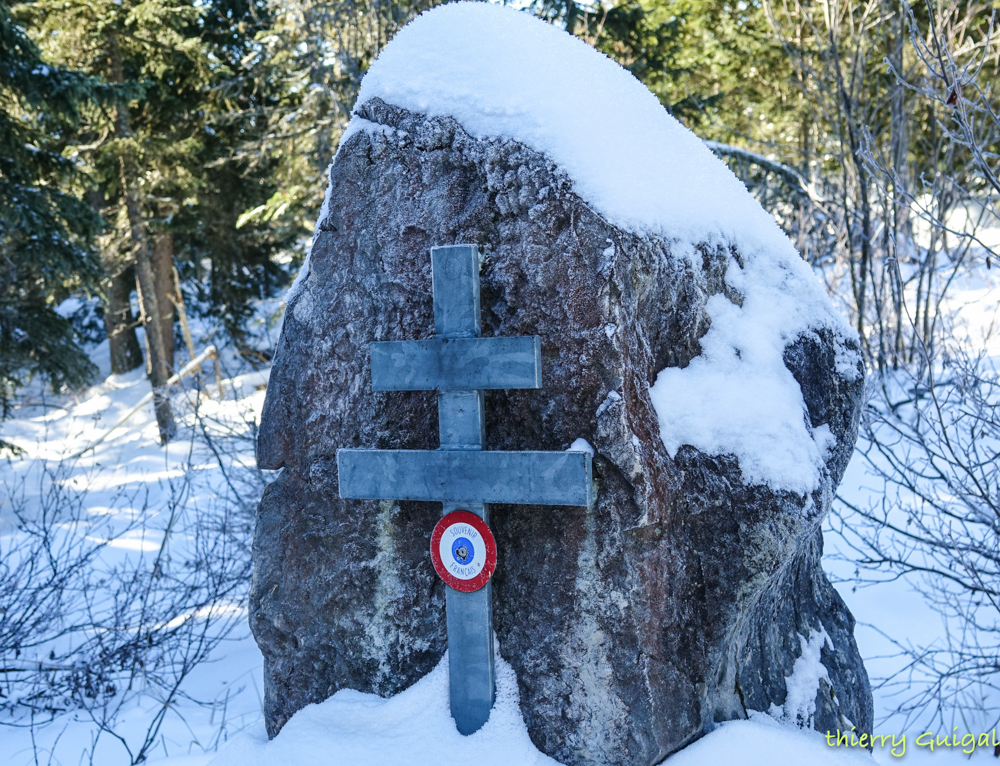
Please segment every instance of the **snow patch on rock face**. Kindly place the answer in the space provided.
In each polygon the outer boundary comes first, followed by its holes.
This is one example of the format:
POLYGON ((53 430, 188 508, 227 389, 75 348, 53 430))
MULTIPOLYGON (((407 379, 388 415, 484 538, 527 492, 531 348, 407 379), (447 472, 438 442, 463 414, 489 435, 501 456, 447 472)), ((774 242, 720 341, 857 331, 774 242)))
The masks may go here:
MULTIPOLYGON (((713 455, 732 454, 738 459, 746 482, 799 493, 814 491, 820 485, 826 441, 809 428, 801 390, 782 360, 784 347, 810 329, 829 328, 841 339, 855 337, 847 324, 834 312, 820 284, 775 223, 724 164, 699 139, 666 112, 653 94, 624 69, 580 40, 525 13, 492 4, 458 2, 427 11, 400 31, 375 61, 362 81, 358 105, 375 98, 422 115, 454 118, 475 138, 510 138, 548 156, 571 178, 575 192, 612 224, 639 235, 656 235, 670 242, 673 256, 700 261, 695 245, 734 247, 743 260, 730 262, 725 280, 742 299, 742 307, 718 294, 707 303, 712 327, 702 341, 703 353, 686 368, 662 370, 651 392, 664 443, 672 454, 685 443, 713 455)), ((388 130, 355 116, 344 135, 342 144, 358 131, 388 130)))
POLYGON ((284 299, 286 305, 292 302, 303 290, 310 273, 310 257, 311 253, 307 252, 306 256, 298 273, 285 294, 284 299))
POLYGON ((480 730, 469 736, 460 735, 450 714, 448 656, 446 652, 435 669, 404 691, 387 699, 349 689, 340 690, 322 703, 308 705, 293 716, 270 743, 262 727, 256 732, 243 734, 230 740, 209 766, 288 766, 292 764, 324 764, 328 766, 352 766, 371 763, 435 766, 445 763, 473 763, 477 766, 558 766, 557 762, 537 750, 530 739, 519 709, 519 696, 514 669, 498 655, 496 659, 497 698, 488 721, 480 730))
POLYGON ((821 661, 822 646, 827 645, 832 649, 832 642, 822 626, 818 631, 811 631, 808 639, 799 634, 801 654, 795 661, 791 675, 785 677, 786 689, 786 699, 782 706, 772 705, 768 712, 772 717, 807 728, 811 728, 816 710, 816 700, 821 680, 830 681, 828 671, 821 661))
POLYGON ((802 260, 760 253, 748 257, 743 268, 732 258, 726 272, 726 283, 743 297, 741 307, 720 293, 711 297, 706 306, 712 325, 700 342, 702 353, 685 368, 667 368, 660 372, 649 394, 658 415, 661 437, 671 456, 685 443, 711 455, 735 454, 745 482, 803 494, 818 489, 832 436, 827 426, 811 429, 800 386, 784 363, 784 348, 813 327, 831 327, 842 338, 853 334, 833 312, 819 285, 802 260))

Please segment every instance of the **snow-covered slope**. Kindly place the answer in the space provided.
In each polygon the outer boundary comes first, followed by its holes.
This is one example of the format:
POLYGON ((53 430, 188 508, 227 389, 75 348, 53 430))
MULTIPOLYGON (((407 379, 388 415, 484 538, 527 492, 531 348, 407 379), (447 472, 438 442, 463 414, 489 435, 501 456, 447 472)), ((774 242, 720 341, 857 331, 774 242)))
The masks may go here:
MULTIPOLYGON (((0 425, 3 437, 24 451, 20 457, 0 460, 0 574, 8 576, 26 550, 19 527, 27 525, 51 530, 56 560, 51 567, 65 574, 74 565, 88 570, 86 598, 75 590, 81 583, 69 578, 60 606, 69 625, 115 626, 111 600, 123 614, 135 614, 134 592, 126 592, 130 574, 144 575, 162 550, 160 582, 168 582, 198 557, 199 534, 219 538, 217 523, 227 513, 244 516, 233 536, 245 535, 248 548, 250 523, 241 507, 253 503, 260 488, 244 480, 254 460, 253 426, 262 408, 269 369, 250 371, 233 349, 222 350, 223 392, 217 389, 211 363, 206 363, 200 383, 191 377, 172 390, 171 404, 179 427, 175 440, 161 447, 151 403, 80 457, 72 457, 102 435, 151 390, 143 368, 106 378, 87 390, 53 396, 36 381, 22 391, 11 418, 0 425), (235 489, 244 493, 237 503, 230 502, 235 489), (94 551, 89 561, 79 557, 86 550, 94 551), (65 539, 82 540, 76 548, 65 539)), ((24 695, 24 674, 0 674, 0 763, 6 765, 95 763, 101 766, 126 766, 139 749, 161 714, 164 718, 146 755, 150 761, 170 756, 174 766, 198 766, 231 734, 260 721, 261 657, 246 622, 243 586, 227 596, 214 602, 210 635, 232 629, 207 659, 183 680, 178 693, 164 708, 164 689, 141 679, 129 684, 108 659, 109 683, 118 683, 119 693, 62 714, 30 716, 26 707, 4 708, 24 695)), ((22 668, 47 663, 57 668, 52 681, 63 682, 67 662, 83 664, 93 659, 94 651, 55 657, 83 640, 79 629, 59 638, 57 626, 26 635, 17 659, 5 652, 6 667, 22 668)), ((175 591, 176 620, 202 625, 204 615, 175 591)), ((90 349, 90 357, 107 376, 110 364, 107 340, 90 349)), ((214 339, 196 318, 192 325, 198 351, 214 339)), ((10 632, 12 620, 23 617, 23 599, 10 620, 0 622, 10 632)), ((187 352, 178 350, 178 362, 187 362, 187 352)), ((44 583, 47 575, 39 575, 31 584, 44 583)), ((169 672, 162 663, 153 673, 169 672)))
MULTIPOLYGON (((822 287, 787 238, 736 177, 698 139, 664 110, 656 98, 627 71, 582 41, 525 13, 492 4, 461 2, 430 10, 400 31, 372 65, 362 84, 358 104, 377 98, 419 114, 454 117, 473 136, 512 138, 548 156, 567 173, 577 194, 612 223, 632 233, 657 235, 670 242, 674 257, 688 257, 701 268, 695 245, 734 247, 744 262, 730 261, 726 281, 744 297, 740 307, 719 294, 708 303, 712 327, 702 342, 703 353, 686 368, 663 370, 651 392, 664 443, 672 454, 685 443, 711 454, 736 454, 746 481, 804 494, 818 487, 829 433, 808 428, 800 389, 783 362, 783 348, 808 329, 824 327, 845 338, 854 334, 832 308, 822 287)), ((361 130, 387 130, 355 116, 342 140, 361 130)), ((842 369, 851 371, 853 359, 844 359, 842 369)))

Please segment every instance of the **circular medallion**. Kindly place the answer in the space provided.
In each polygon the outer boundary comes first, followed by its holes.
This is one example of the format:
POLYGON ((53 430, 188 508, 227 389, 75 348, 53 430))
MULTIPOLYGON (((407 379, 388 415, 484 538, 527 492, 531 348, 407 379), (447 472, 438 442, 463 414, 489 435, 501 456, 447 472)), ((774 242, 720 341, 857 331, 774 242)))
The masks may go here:
POLYGON ((496 568, 497 552, 495 540, 488 526, 480 517, 468 511, 460 510, 445 515, 436 525, 431 536, 431 555, 435 570, 447 585, 460 592, 473 592, 485 586, 496 568))

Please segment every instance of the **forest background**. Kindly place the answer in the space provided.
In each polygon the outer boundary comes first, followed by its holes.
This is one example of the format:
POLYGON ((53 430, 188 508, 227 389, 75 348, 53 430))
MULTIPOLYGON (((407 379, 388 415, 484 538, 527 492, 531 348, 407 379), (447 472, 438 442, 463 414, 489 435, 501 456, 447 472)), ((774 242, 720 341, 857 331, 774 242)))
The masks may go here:
MULTIPOLYGON (((5 413, 18 386, 41 374, 54 386, 80 386, 92 372, 77 342, 102 335, 94 317, 62 317, 54 308, 71 295, 90 298, 112 344, 113 370, 122 373, 142 363, 135 326, 159 325, 147 339, 152 383, 158 388, 173 369, 173 329, 178 299, 222 321, 229 338, 247 354, 242 333, 254 301, 278 291, 302 261, 323 196, 326 172, 368 66, 398 29, 433 3, 367 2, 210 2, 44 0, 2 6, 0 64, 0 244, 5 258, 0 283, 0 405, 5 413), (128 296, 138 288, 139 318, 134 317, 128 296)), ((527 8, 600 49, 642 80, 676 118, 711 143, 792 236, 805 259, 821 270, 862 336, 873 369, 897 368, 916 359, 921 343, 933 345, 943 287, 935 283, 941 258, 991 262, 975 232, 950 231, 948 217, 956 208, 980 202, 984 225, 994 216, 990 195, 1000 191, 995 170, 997 42, 993 29, 995 3, 811 2, 728 2, 724 0, 650 0, 607 6, 538 0, 527 8), (917 220, 934 228, 934 241, 922 246, 913 239, 917 220)), ((170 437, 169 411, 160 416, 163 439, 170 437)))
MULTIPOLYGON (((877 503, 841 498, 835 518, 857 583, 907 576, 955 630, 944 647, 896 645, 909 659, 899 709, 945 717, 957 711, 995 711, 1000 669, 1000 396, 995 329, 989 321, 970 333, 955 299, 961 285, 984 283, 1000 260, 1000 111, 997 0, 858 0, 644 0, 616 4, 538 0, 516 4, 604 51, 647 85, 668 111, 707 142, 777 219, 859 332, 871 378, 858 459, 883 483, 877 503)), ((178 433, 167 382, 177 369, 175 349, 189 343, 188 322, 209 321, 248 365, 267 366, 270 352, 248 328, 262 302, 281 293, 305 258, 326 185, 326 173, 367 68, 396 31, 435 2, 276 0, 48 0, 10 5, 0 0, 0 417, 9 418, 24 387, 41 379, 54 391, 79 389, 97 375, 86 347, 108 338, 112 373, 145 367, 153 389, 159 438, 166 444, 178 433)), ((0 639, 19 608, 12 595, 0 611, 0 639)), ((20 449, 0 429, 0 448, 15 462, 20 449)))
MULTIPOLYGON (((434 3, 120 0, 43 0, 0 7, 0 249, 0 411, 6 412, 19 385, 40 374, 54 386, 79 386, 93 373, 77 342, 108 334, 114 371, 123 372, 142 363, 135 326, 160 326, 147 339, 152 383, 158 388, 173 369, 173 329, 178 300, 221 320, 230 339, 241 348, 253 300, 274 294, 302 262, 323 195, 328 167, 367 68, 396 30, 434 3), (91 299, 101 324, 54 311, 73 294, 91 299), (138 288, 139 318, 134 317, 128 296, 138 288)), ((911 363, 937 341, 941 259, 990 265, 990 249, 971 231, 952 230, 952 211, 978 204, 983 226, 995 222, 991 195, 1000 192, 996 174, 997 35, 992 33, 996 2, 848 2, 647 0, 611 6, 537 0, 526 8, 602 50, 644 82, 670 112, 723 156, 790 234, 806 260, 818 268, 860 332, 872 368, 879 371, 911 363), (918 221, 934 230, 929 244, 914 241, 918 221)), ((170 437, 169 411, 159 414, 164 441, 170 437)))

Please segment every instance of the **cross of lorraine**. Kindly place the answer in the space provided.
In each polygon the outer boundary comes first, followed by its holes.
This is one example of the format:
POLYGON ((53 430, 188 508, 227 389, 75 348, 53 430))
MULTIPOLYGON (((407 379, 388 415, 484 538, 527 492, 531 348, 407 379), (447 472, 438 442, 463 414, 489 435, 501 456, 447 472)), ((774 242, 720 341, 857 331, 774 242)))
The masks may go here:
POLYGON ((429 340, 376 342, 371 345, 372 388, 377 391, 437 390, 440 445, 439 450, 338 449, 337 457, 341 498, 442 501, 444 515, 431 534, 431 559, 446 586, 451 711, 460 733, 474 733, 487 721, 495 699, 494 643, 491 578, 497 562, 496 544, 489 526, 489 503, 589 506, 592 502, 591 456, 588 452, 485 451, 484 389, 536 389, 541 387, 541 345, 539 336, 481 338, 479 256, 476 245, 456 245, 431 249, 435 337, 429 340))

